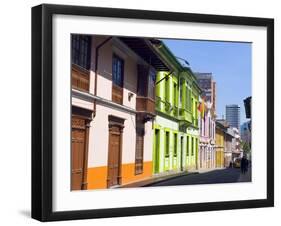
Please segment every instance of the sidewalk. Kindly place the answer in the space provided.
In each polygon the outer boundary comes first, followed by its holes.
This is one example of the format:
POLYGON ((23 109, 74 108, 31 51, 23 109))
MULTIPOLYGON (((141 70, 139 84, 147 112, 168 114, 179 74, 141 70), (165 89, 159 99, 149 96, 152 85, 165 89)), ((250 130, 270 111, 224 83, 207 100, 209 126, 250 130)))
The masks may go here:
POLYGON ((224 170, 227 168, 225 167, 223 168, 212 168, 200 169, 196 170, 196 172, 201 173, 205 173, 217 170, 224 170))
POLYGON ((163 173, 160 175, 155 175, 147 179, 141 180, 131 183, 119 186, 117 187, 120 188, 125 188, 140 187, 144 187, 148 185, 150 186, 156 183, 167 180, 172 179, 183 176, 194 174, 198 174, 199 173, 195 170, 189 170, 191 171, 175 172, 167 172, 164 176, 163 173))

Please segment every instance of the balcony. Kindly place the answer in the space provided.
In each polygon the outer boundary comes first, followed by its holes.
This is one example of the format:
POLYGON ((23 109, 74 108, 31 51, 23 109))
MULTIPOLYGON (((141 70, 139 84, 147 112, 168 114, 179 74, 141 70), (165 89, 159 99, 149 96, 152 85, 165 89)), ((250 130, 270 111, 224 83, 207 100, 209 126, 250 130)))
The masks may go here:
POLYGON ((72 70, 71 74, 72 78, 72 88, 82 91, 89 92, 90 76, 90 72, 87 70, 77 65, 73 64, 72 65, 72 70))
POLYGON ((173 109, 172 105, 168 102, 167 101, 164 103, 165 109, 165 113, 169 114, 170 115, 173 109))
POLYGON ((118 86, 114 84, 112 84, 112 101, 114 102, 122 105, 123 103, 123 88, 118 86))
POLYGON ((178 117, 178 112, 179 108, 177 106, 173 106, 172 104, 167 101, 161 99, 160 97, 156 96, 156 108, 157 110, 174 117, 178 117))
POLYGON ((182 122, 183 120, 183 123, 191 123, 189 124, 193 123, 192 115, 191 112, 183 108, 180 108, 179 111, 179 118, 182 122))
POLYGON ((137 96, 136 99, 136 110, 139 112, 141 112, 152 115, 155 115, 155 101, 152 99, 147 97, 137 96))
POLYGON ((173 106, 173 116, 175 117, 179 116, 178 115, 179 108, 177 106, 173 106))

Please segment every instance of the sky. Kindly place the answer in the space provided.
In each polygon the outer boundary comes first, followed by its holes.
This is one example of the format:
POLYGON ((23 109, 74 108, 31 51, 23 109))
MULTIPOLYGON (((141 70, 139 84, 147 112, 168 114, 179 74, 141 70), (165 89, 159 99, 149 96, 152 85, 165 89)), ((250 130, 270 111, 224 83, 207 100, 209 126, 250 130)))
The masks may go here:
POLYGON ((240 107, 240 124, 249 120, 246 118, 244 104, 243 100, 247 97, 253 95, 251 94, 252 60, 252 52, 251 43, 226 42, 216 41, 207 41, 185 40, 163 39, 164 42, 176 57, 184 58, 190 65, 192 72, 210 72, 213 74, 213 78, 216 82, 217 86, 217 118, 225 117, 225 106, 228 104, 238 104, 240 107))

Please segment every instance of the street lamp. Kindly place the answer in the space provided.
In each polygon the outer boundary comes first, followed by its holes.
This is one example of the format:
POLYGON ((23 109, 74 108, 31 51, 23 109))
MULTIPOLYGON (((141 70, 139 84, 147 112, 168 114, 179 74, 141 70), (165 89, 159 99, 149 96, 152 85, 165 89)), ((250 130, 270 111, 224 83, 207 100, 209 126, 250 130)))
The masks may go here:
POLYGON ((187 65, 190 66, 189 62, 185 59, 180 57, 175 56, 177 57, 176 58, 181 60, 182 61, 187 65))

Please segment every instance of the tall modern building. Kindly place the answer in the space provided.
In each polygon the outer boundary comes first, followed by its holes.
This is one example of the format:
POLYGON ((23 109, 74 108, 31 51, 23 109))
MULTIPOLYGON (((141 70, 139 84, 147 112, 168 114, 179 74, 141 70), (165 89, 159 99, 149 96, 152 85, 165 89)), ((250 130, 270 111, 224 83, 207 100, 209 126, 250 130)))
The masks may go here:
POLYGON ((242 141, 243 141, 249 144, 251 143, 251 122, 250 120, 248 121, 243 123, 240 128, 240 132, 242 141))
POLYGON ((233 105, 226 105, 226 120, 228 123, 230 127, 234 127, 235 128, 240 129, 240 106, 235 104, 231 104, 233 105))
POLYGON ((215 113, 216 111, 216 83, 213 79, 212 73, 203 73, 197 72, 195 73, 194 73, 197 79, 199 86, 202 90, 202 92, 201 96, 205 96, 205 101, 210 101, 208 102, 212 103, 212 108, 215 113))

